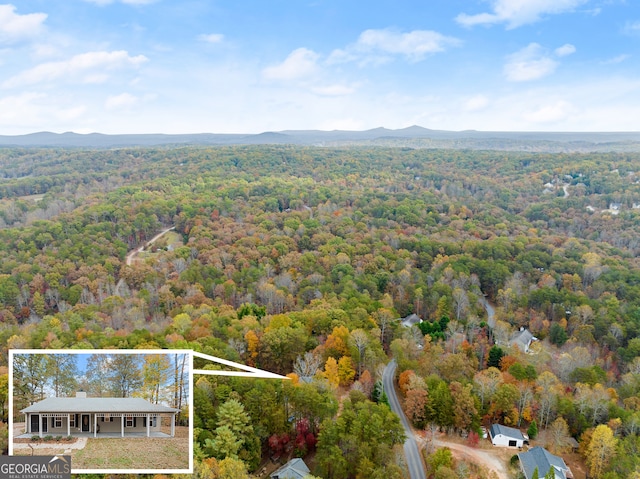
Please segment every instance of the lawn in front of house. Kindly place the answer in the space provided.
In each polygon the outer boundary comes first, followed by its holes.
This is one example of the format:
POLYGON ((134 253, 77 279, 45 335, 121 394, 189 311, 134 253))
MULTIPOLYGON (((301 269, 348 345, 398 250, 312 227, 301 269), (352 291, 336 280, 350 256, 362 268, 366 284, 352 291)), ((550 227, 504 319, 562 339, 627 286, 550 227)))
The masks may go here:
POLYGON ((189 469, 189 456, 188 439, 175 437, 173 438, 129 438, 89 439, 84 449, 72 452, 72 469, 189 469))
POLYGON ((189 469, 189 427, 175 427, 175 438, 148 438, 144 437, 128 438, 88 438, 84 448, 64 451, 69 445, 52 443, 50 447, 44 448, 28 449, 22 448, 13 450, 15 455, 51 455, 63 453, 72 457, 72 469, 133 469, 148 470, 189 469))

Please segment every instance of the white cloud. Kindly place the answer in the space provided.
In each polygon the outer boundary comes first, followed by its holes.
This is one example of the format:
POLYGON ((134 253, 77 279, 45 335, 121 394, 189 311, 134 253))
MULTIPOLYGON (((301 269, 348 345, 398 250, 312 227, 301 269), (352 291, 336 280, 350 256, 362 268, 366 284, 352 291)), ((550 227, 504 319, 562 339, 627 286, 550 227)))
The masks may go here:
POLYGON ((544 77, 554 72, 559 63, 546 55, 543 49, 538 43, 531 43, 526 47, 513 54, 508 57, 508 61, 504 67, 504 73, 508 81, 516 82, 520 82, 536 80, 544 77))
POLYGON ((322 96, 343 96, 352 94, 356 91, 355 87, 337 84, 333 85, 321 86, 311 88, 312 92, 322 96))
POLYGON ((506 23, 509 30, 527 24, 533 23, 539 21, 543 15, 558 14, 572 11, 577 7, 587 2, 589 0, 492 0, 492 12, 469 15, 465 13, 461 13, 456 17, 456 21, 462 25, 470 27, 476 25, 506 23))
POLYGON ((28 125, 33 121, 38 119, 38 109, 35 102, 45 97, 42 93, 30 92, 26 92, 18 95, 9 96, 0 98, 0 125, 9 126, 21 125, 23 124, 28 125))
POLYGON ((463 105, 464 109, 469 112, 479 111, 485 109, 489 104, 489 99, 485 95, 479 94, 467 99, 463 105))
POLYGON ((304 48, 298 48, 289 54, 287 58, 282 63, 265 68, 262 72, 263 77, 270 80, 294 80, 308 77, 317 72, 317 63, 319 55, 311 50, 304 48))
POLYGON ((532 111, 526 112, 523 115, 524 119, 530 122, 538 124, 542 124, 557 123, 568 119, 574 110, 574 107, 569 102, 562 100, 555 101, 556 102, 542 106, 532 111))
POLYGON ((51 58, 59 53, 59 49, 53 45, 49 43, 44 44, 43 42, 39 44, 33 45, 32 49, 33 51, 33 55, 38 58, 51 58))
POLYGON ((606 60, 601 63, 604 64, 616 64, 624 62, 626 60, 632 56, 628 54, 621 54, 619 55, 614 57, 606 60))
POLYGON ((7 3, 6 5, 0 5, 0 44, 11 44, 38 36, 44 29, 43 24, 47 17, 46 13, 35 13, 20 15, 15 13, 16 7, 7 3))
POLYGON ((119 95, 109 96, 105 102, 105 108, 108 110, 114 110, 127 109, 133 107, 141 100, 137 97, 128 93, 123 93, 119 95))
POLYGON ((624 27, 623 30, 624 33, 630 35, 636 35, 640 34, 640 21, 634 21, 632 22, 627 22, 624 27))
POLYGON ((437 32, 432 31, 418 30, 407 33, 398 33, 387 30, 367 30, 360 35, 357 43, 358 47, 365 51, 380 51, 386 53, 403 55, 408 58, 415 60, 419 60, 429 53, 434 53, 444 51, 447 46, 458 45, 460 41, 451 37, 447 37, 437 32))
POLYGON ((99 83, 105 81, 108 77, 105 71, 128 67, 137 67, 148 60, 145 56, 141 55, 131 57, 126 51, 98 51, 79 54, 65 61, 47 62, 25 71, 7 80, 2 86, 13 87, 48 82, 62 77, 69 78, 74 78, 78 81, 85 83, 99 83))
POLYGON ((576 49, 574 45, 570 44, 566 44, 559 47, 553 52, 559 57, 562 57, 570 55, 576 52, 576 49))
POLYGON ((84 106, 79 106, 57 110, 55 113, 56 118, 60 120, 65 122, 75 120, 79 118, 86 112, 87 108, 84 106))
POLYGON ((224 36, 225 35, 221 34, 211 33, 213 34, 203 34, 199 35, 198 39, 201 41, 214 44, 219 43, 220 43, 224 40, 224 36))
POLYGON ((416 30, 405 33, 396 32, 388 29, 377 30, 371 29, 361 33, 357 41, 343 49, 334 50, 329 58, 328 63, 341 63, 358 60, 369 62, 377 62, 389 60, 389 56, 402 56, 411 61, 419 61, 424 59, 427 55, 444 51, 449 47, 461 45, 461 41, 456 38, 446 36, 434 31, 426 30, 416 30))

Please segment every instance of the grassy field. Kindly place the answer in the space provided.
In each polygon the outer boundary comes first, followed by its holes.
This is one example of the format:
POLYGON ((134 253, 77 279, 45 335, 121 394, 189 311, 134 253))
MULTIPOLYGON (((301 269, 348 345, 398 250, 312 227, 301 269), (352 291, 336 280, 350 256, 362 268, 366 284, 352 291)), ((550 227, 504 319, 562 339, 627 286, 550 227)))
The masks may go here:
POLYGON ((168 247, 175 249, 183 246, 182 236, 174 231, 168 231, 161 237, 151 245, 146 243, 144 250, 136 254, 135 260, 142 260, 153 257, 158 254, 156 248, 163 250, 168 247))
POLYGON ((27 195, 18 197, 19 199, 27 201, 39 202, 40 201, 44 198, 44 194, 35 194, 33 195, 27 195))
MULTIPOLYGON (((172 438, 89 438, 85 447, 78 450, 74 449, 67 453, 72 456, 72 469, 138 469, 142 470, 157 469, 189 469, 189 454, 188 427, 176 427, 176 436, 172 438)), ((52 444, 50 448, 38 448, 33 451, 33 455, 51 455, 64 453, 65 445, 52 444)), ((32 451, 28 449, 16 449, 13 454, 20 455, 32 455, 32 451)))
POLYGON ((180 438, 138 438, 126 439, 115 438, 111 439, 103 439, 89 440, 84 449, 72 452, 72 468, 77 469, 187 469, 189 465, 189 458, 188 441, 180 438))

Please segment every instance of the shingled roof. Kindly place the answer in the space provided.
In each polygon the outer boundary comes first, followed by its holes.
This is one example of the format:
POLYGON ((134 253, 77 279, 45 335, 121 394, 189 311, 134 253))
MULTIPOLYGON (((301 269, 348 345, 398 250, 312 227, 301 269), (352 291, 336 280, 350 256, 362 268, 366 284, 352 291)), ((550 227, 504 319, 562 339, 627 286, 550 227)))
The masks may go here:
POLYGON ((294 458, 286 464, 274 472, 269 476, 273 479, 302 479, 306 476, 309 475, 310 471, 306 464, 302 459, 298 458, 294 458))
POLYGON ((554 479, 566 479, 569 468, 561 457, 553 455, 548 451, 540 446, 536 446, 528 451, 523 453, 518 454, 524 472, 527 479, 532 479, 536 467, 538 470, 538 477, 544 477, 552 467, 554 470, 554 479))
POLYGON ((63 398, 58 397, 54 398, 47 398, 30 406, 20 411, 23 413, 116 413, 120 412, 139 413, 175 413, 179 410, 169 407, 151 403, 141 398, 85 398, 79 397, 63 398))

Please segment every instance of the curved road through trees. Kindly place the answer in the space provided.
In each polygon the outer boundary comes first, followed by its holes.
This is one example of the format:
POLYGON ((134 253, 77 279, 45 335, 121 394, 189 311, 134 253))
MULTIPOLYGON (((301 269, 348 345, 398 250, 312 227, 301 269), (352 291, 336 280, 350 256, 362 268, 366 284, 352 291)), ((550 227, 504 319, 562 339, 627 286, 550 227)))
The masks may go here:
POLYGON ((487 313, 487 323, 492 330, 495 326, 496 322, 495 317, 495 310, 485 297, 481 297, 480 301, 482 305, 485 309, 487 313))
POLYGON ((393 412, 398 415, 405 430, 406 438, 404 445, 404 451, 411 479, 426 479, 426 476, 421 457, 414 434, 406 417, 401 408, 394 386, 394 377, 397 365, 395 359, 388 363, 384 370, 383 377, 383 386, 393 412))

